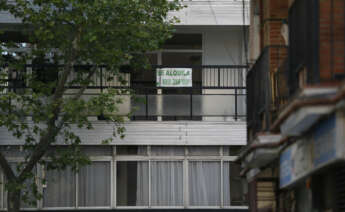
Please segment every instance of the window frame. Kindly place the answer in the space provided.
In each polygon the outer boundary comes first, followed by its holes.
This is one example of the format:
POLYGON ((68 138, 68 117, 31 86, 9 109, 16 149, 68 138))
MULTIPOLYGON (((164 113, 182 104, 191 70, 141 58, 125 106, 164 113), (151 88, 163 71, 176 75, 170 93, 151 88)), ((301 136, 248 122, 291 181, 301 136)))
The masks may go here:
MULTIPOLYGON (((143 145, 147 150, 147 155, 117 155, 116 152, 116 145, 108 147, 112 149, 112 156, 89 156, 91 162, 110 162, 110 206, 79 206, 78 199, 78 187, 79 185, 78 172, 74 173, 76 183, 75 188, 76 201, 74 207, 43 207, 43 197, 41 200, 37 200, 37 207, 31 208, 20 208, 26 210, 73 210, 77 209, 81 210, 90 209, 150 209, 148 208, 157 209, 235 209, 248 209, 248 206, 231 206, 231 199, 230 201, 230 205, 225 205, 224 202, 225 195, 224 194, 224 162, 234 162, 237 158, 237 156, 231 156, 225 155, 223 146, 217 146, 219 149, 219 155, 213 156, 193 156, 188 153, 188 148, 194 146, 183 146, 184 150, 184 155, 151 155, 151 145, 143 145), (122 161, 148 161, 149 189, 149 198, 147 206, 118 206, 117 203, 117 163, 122 161), (191 206, 189 203, 189 164, 193 161, 203 161, 220 162, 220 183, 221 187, 220 192, 220 205, 214 206, 191 206), (157 161, 176 162, 182 162, 183 190, 183 205, 179 206, 156 206, 152 205, 151 197, 152 187, 152 163, 157 161)), ((7 197, 3 184, 0 184, 0 190, 1 194, 0 201, 0 211, 7 210, 4 206, 5 196, 7 197)), ((36 168, 36 173, 38 177, 43 177, 45 166, 38 164, 36 168)), ((8 162, 22 162, 25 160, 21 157, 9 157, 8 162)), ((39 180, 38 185, 39 191, 43 193, 43 185, 39 180)), ((4 174, 0 169, 0 180, 4 181, 4 174)), ((231 144, 225 147, 231 147, 231 144)))

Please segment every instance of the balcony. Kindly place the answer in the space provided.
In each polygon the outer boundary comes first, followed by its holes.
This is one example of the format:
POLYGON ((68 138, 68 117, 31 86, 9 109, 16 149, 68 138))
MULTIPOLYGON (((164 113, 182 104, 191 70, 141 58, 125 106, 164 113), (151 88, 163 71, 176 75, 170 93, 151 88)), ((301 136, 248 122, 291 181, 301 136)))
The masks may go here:
POLYGON ((289 11, 289 66, 289 90, 290 94, 296 93, 305 86, 313 86, 322 84, 337 83, 345 78, 344 58, 345 56, 344 33, 344 17, 340 14, 344 14, 344 2, 334 0, 318 1, 300 0, 294 2, 289 11))
MULTIPOLYGON (((123 85, 115 78, 109 81, 105 71, 106 66, 98 67, 97 73, 93 79, 93 83, 88 86, 82 98, 87 99, 105 91, 110 88, 119 89, 133 90, 136 96, 132 97, 125 95, 120 96, 124 101, 117 114, 124 115, 134 110, 131 120, 149 120, 153 121, 157 120, 166 121, 186 120, 225 121, 245 121, 246 115, 246 107, 245 66, 178 66, 173 68, 192 68, 192 87, 160 87, 156 86, 156 68, 165 68, 168 66, 152 66, 152 69, 136 71, 130 70, 123 70, 121 74, 126 79, 127 83, 123 85)), ((27 83, 20 79, 20 74, 15 74, 11 73, 9 76, 8 84, 4 84, 8 89, 18 91, 27 87, 27 83)), ((39 70, 43 70, 54 69, 58 69, 60 66, 48 65, 26 65, 26 71, 31 72, 39 70)), ((68 86, 67 96, 75 93, 81 86, 73 83, 68 86)), ((75 70, 82 68, 89 68, 86 66, 75 66, 75 70)), ((76 72, 70 77, 69 82, 72 82, 76 72)), ((49 76, 54 79, 55 76, 49 76)), ((47 79, 48 75, 43 79, 47 79)), ((91 116, 97 114, 90 114, 91 116)))
POLYGON ((286 82, 285 72, 286 63, 282 62, 286 59, 287 46, 269 46, 264 49, 262 53, 247 75, 247 92, 248 97, 247 108, 247 113, 248 133, 255 134, 260 131, 268 131, 276 112, 281 107, 280 103, 282 103, 284 99, 288 98, 282 88, 286 82), (285 64, 285 65, 279 67, 279 64, 285 64))
MULTIPOLYGON (((273 86, 274 86, 273 99, 274 109, 275 107, 276 111, 280 111, 285 106, 288 101, 290 97, 289 88, 289 77, 288 58, 286 58, 282 63, 277 69, 277 70, 273 75, 273 86)), ((273 114, 276 115, 278 114, 273 114)))

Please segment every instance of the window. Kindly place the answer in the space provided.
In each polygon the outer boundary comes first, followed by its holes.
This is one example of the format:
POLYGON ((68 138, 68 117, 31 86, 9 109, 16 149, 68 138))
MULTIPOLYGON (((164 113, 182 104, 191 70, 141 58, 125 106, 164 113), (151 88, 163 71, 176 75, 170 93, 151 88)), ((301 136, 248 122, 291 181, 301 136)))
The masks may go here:
POLYGON ((202 34, 174 34, 172 38, 168 39, 163 46, 164 49, 202 49, 202 34))
POLYGON ((156 156, 181 156, 185 155, 185 148, 182 146, 151 146, 151 155, 156 156))
POLYGON ((117 163, 117 206, 147 206, 149 199, 149 173, 148 162, 128 161, 122 161, 117 163))
POLYGON ((183 206, 183 166, 182 161, 172 161, 174 162, 166 161, 153 161, 151 164, 151 206, 183 206))
POLYGON ((243 185, 242 180, 240 176, 240 165, 232 162, 224 162, 223 171, 223 177, 224 201, 224 205, 229 206, 231 205, 236 206, 242 206, 246 204, 246 198, 243 191, 243 185))
POLYGON ((74 173, 69 167, 65 170, 54 170, 46 171, 45 180, 46 178, 46 183, 43 187, 43 207, 75 207, 76 197, 75 193, 76 189, 76 178, 74 173))
POLYGON ((143 146, 121 146, 116 148, 116 170, 117 174, 116 179, 116 205, 119 207, 157 207, 161 208, 189 207, 214 207, 216 208, 238 206, 245 206, 246 202, 243 195, 242 182, 239 176, 239 167, 231 162, 236 158, 233 156, 238 149, 238 146, 226 146, 222 147, 218 146, 143 146))
POLYGON ((118 155, 147 155, 147 147, 145 146, 119 146, 116 148, 117 154, 118 155))
POLYGON ((223 147, 223 154, 226 156, 238 156, 241 150, 242 146, 236 145, 232 146, 227 146, 223 147))
POLYGON ((110 162, 102 162, 98 161, 94 162, 90 165, 85 166, 81 168, 78 174, 78 205, 81 207, 104 206, 110 206, 110 196, 111 184, 110 180, 111 176, 110 171, 110 162))
MULTIPOLYGON (((43 209, 54 209, 58 208, 67 209, 124 208, 187 208, 201 207, 226 208, 246 206, 246 199, 243 193, 242 181, 239 175, 240 167, 232 161, 236 158, 228 154, 230 147, 224 146, 143 146, 93 146, 81 147, 82 151, 90 156, 91 164, 81 167, 77 173, 68 168, 64 170, 46 170, 41 164, 37 168, 37 175, 47 181, 38 188, 43 191, 43 197, 34 208, 43 209)), ((0 183, 0 205, 6 207, 6 195, 2 196, 4 188, 0 183)), ((12 156, 21 157, 24 155, 15 153, 17 148, 6 151, 5 156, 12 156)), ((23 204, 23 208, 28 208, 28 205, 23 204)))
POLYGON ((192 161, 189 165, 189 191, 190 205, 195 206, 219 206, 221 201, 220 202, 221 196, 221 175, 220 162, 198 161, 192 161))
POLYGON ((194 156, 219 156, 220 154, 220 148, 216 146, 191 146, 193 147, 188 147, 188 151, 189 155, 194 156))

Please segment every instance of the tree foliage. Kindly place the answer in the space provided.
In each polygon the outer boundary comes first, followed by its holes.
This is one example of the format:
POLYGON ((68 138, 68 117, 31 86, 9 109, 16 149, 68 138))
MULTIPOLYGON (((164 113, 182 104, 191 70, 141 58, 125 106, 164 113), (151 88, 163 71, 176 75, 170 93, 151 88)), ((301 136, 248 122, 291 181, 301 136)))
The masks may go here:
POLYGON ((0 162, 1 168, 6 178, 6 188, 8 192, 8 211, 18 211, 20 199, 28 200, 25 189, 28 181, 32 182, 30 188, 36 199, 41 197, 34 181, 35 177, 32 171, 37 164, 42 164, 49 169, 62 169, 69 165, 75 169, 80 165, 88 163, 88 158, 82 154, 78 146, 82 142, 80 138, 72 129, 73 127, 86 128, 92 130, 92 124, 87 117, 90 113, 103 116, 117 126, 115 133, 123 137, 124 128, 120 124, 124 121, 124 117, 117 115, 119 105, 123 100, 121 96, 128 94, 129 90, 119 89, 107 89, 98 95, 85 99, 83 95, 89 86, 95 84, 94 77, 107 76, 102 80, 111 81, 115 78, 122 84, 126 83, 119 71, 121 65, 128 64, 134 67, 138 68, 145 64, 144 53, 155 50, 171 35, 172 29, 171 25, 176 19, 166 19, 168 11, 181 9, 179 1, 155 0, 31 0, 18 0, 12 1, 0 0, 1 11, 6 11, 22 21, 20 34, 24 35, 25 42, 8 39, 1 43, 0 104, 0 127, 4 127, 13 134, 14 140, 20 140, 25 154, 23 161, 12 168, 4 153, 0 149, 0 162), (51 148, 58 141, 70 146, 68 148, 51 148))

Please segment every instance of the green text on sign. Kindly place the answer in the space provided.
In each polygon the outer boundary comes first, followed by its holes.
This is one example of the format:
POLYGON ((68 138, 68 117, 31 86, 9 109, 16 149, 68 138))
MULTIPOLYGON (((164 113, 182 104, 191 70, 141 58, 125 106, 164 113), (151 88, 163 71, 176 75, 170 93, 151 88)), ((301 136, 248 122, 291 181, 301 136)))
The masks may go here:
POLYGON ((156 83, 158 87, 192 87, 192 69, 190 68, 164 68, 160 69, 157 69, 156 74, 156 79, 157 79, 156 83))

